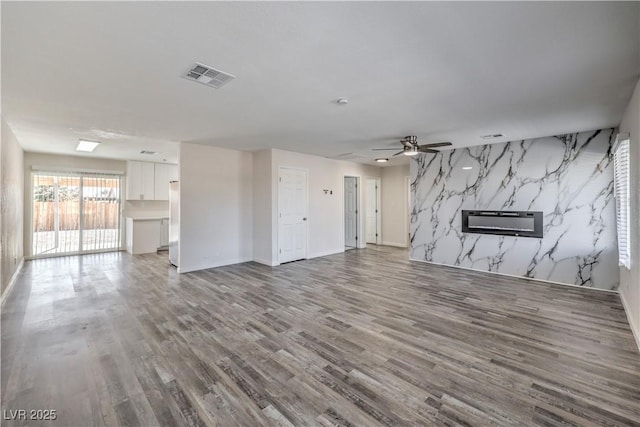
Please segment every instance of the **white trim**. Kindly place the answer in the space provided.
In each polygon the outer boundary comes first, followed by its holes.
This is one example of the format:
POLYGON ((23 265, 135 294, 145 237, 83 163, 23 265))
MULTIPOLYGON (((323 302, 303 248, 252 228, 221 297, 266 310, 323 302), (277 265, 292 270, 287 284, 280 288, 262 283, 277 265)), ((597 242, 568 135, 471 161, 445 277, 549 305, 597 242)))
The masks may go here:
POLYGON ((640 331, 636 329, 636 326, 630 314, 631 312, 630 308, 626 300, 623 292, 619 292, 620 297, 628 322, 636 343, 639 351, 640 351, 640 331))
POLYGON ((6 301, 7 301, 10 294, 13 289, 15 284, 17 281, 18 276, 22 269, 25 261, 25 257, 22 257, 20 261, 5 290, 2 294, 0 300, 1 298, 0 306, 3 306, 6 301))
POLYGON ((344 248, 339 248, 341 249, 337 249, 326 251, 324 251, 316 253, 309 255, 308 259, 322 257, 346 252, 344 248))
POLYGON ((356 184, 356 244, 355 248, 366 248, 366 231, 363 227, 364 222, 361 216, 363 212, 362 202, 364 191, 361 181, 362 181, 361 176, 353 174, 344 173, 342 180, 342 238, 343 246, 346 247, 346 240, 345 236, 346 230, 345 205, 345 178, 356 178, 356 184), (365 238, 361 238, 363 234, 365 238))
POLYGON ((403 248, 408 248, 408 245, 405 243, 390 242, 386 241, 382 241, 381 245, 385 246, 389 246, 403 248))
POLYGON ((178 269, 178 273, 185 273, 197 271, 214 268, 243 263, 253 261, 253 257, 242 257, 244 258, 239 258, 225 261, 212 263, 202 264, 194 266, 190 266, 186 267, 182 266, 178 269))
POLYGON ((55 172, 82 173, 96 174, 115 175, 125 175, 125 171, 121 170, 114 170, 92 169, 83 168, 65 167, 46 166, 32 165, 31 168, 32 172, 55 172))
POLYGON ((543 279, 535 278, 528 277, 510 274, 484 270, 461 266, 439 263, 411 258, 409 260, 429 264, 454 268, 467 270, 490 274, 492 274, 522 279, 540 282, 550 284, 574 287, 587 290, 594 290, 598 291, 618 294, 619 292, 615 290, 611 290, 592 287, 580 286, 578 285, 560 282, 543 279))
POLYGON ((615 152, 620 144, 622 142, 626 140, 630 140, 630 133, 626 132, 628 133, 619 133, 617 134, 614 142, 612 148, 612 152, 615 152))
MULTIPOLYGON (((309 259, 309 220, 310 216, 309 205, 310 196, 309 170, 308 168, 297 167, 278 165, 276 180, 276 210, 275 214, 277 223, 276 238, 277 245, 276 246, 277 265, 281 264, 280 255, 280 231, 281 227, 280 208, 280 173, 282 169, 290 169, 304 172, 306 176, 305 209, 307 219, 305 222, 305 255, 303 259, 309 259)), ((295 261, 297 260, 292 260, 287 262, 295 261)))
POLYGON ((365 201, 363 210, 365 222, 363 231, 364 235, 364 244, 369 243, 378 245, 382 244, 382 207, 381 200, 382 182, 381 177, 364 176, 363 193, 365 201), (376 208, 377 212, 375 213, 376 221, 376 235, 375 242, 367 242, 367 237, 366 218, 367 214, 366 209, 366 203, 367 195, 366 186, 368 180, 374 181, 376 186, 375 192, 376 204, 376 208))
POLYGON ((253 261, 260 264, 272 267, 279 265, 279 263, 275 263, 269 260, 257 258, 253 258, 252 261, 253 261))
POLYGON ((121 247, 119 248, 103 249, 83 251, 81 252, 77 251, 73 252, 69 252, 57 254, 47 254, 32 256, 34 255, 25 256, 25 259, 28 261, 51 258, 73 256, 80 256, 90 254, 96 254, 113 252, 117 252, 126 251, 126 247, 121 247))

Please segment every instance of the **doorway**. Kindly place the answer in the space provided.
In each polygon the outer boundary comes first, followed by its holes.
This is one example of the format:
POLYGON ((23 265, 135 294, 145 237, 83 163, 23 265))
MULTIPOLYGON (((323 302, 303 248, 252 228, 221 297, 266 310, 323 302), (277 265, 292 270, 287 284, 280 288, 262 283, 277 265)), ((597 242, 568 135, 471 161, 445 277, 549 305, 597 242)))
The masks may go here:
POLYGON ((280 263, 295 261, 307 258, 307 240, 308 172, 303 169, 280 167, 278 181, 278 252, 278 259, 280 263))
POLYGON ((31 256, 36 257, 43 257, 117 250, 122 249, 121 190, 121 176, 96 174, 36 172, 32 176, 32 217, 31 256))
POLYGON ((358 177, 346 176, 344 178, 344 210, 345 250, 357 248, 358 244, 358 201, 358 177))
POLYGON ((380 244, 381 240, 381 201, 380 197, 381 191, 381 182, 380 178, 365 178, 365 207, 366 235, 366 243, 380 244))

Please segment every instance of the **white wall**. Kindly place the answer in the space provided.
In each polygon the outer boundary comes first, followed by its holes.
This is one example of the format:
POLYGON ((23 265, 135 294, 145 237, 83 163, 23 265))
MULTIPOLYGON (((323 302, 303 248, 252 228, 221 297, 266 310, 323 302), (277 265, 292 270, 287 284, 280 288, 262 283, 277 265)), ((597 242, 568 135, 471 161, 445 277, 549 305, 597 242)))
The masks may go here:
POLYGON ((272 254, 272 185, 272 151, 269 149, 253 153, 253 259, 257 262, 269 265, 273 265, 272 254))
POLYGON ((274 149, 272 153, 272 222, 271 226, 272 234, 272 253, 271 260, 273 264, 277 264, 278 256, 278 214, 277 210, 278 178, 278 170, 280 166, 300 168, 308 171, 309 204, 308 231, 308 257, 311 258, 344 251, 344 176, 355 176, 360 178, 359 192, 361 220, 358 228, 359 244, 362 248, 365 244, 364 187, 363 183, 365 177, 381 177, 381 172, 379 167, 365 165, 352 162, 334 160, 321 157, 274 149), (332 190, 333 194, 324 194, 324 189, 332 190))
POLYGON ((12 278, 21 264, 24 256, 23 235, 24 211, 24 184, 23 161, 24 153, 15 136, 5 121, 1 118, 0 159, 0 278, 1 290, 3 295, 12 278))
POLYGON ((179 173, 180 191, 180 239, 179 243, 180 259, 180 273, 248 261, 252 259, 252 153, 194 144, 182 143, 180 147, 179 173))
POLYGON ((24 152, 24 183, 25 187, 24 196, 24 210, 25 214, 24 231, 24 238, 25 256, 32 256, 31 249, 32 232, 31 223, 32 199, 32 167, 38 167, 46 168, 49 167, 53 170, 65 169, 70 171, 77 170, 96 170, 125 172, 126 168, 126 161, 80 156, 73 156, 28 152, 24 152))
POLYGON ((620 133, 630 133, 630 139, 631 205, 630 251, 631 259, 631 270, 627 270, 624 266, 620 268, 620 293, 639 347, 640 347, 640 82, 638 82, 631 100, 619 128, 620 133))
POLYGON ((382 244, 386 245, 402 247, 408 247, 409 242, 408 235, 409 208, 407 178, 410 174, 410 168, 408 165, 382 167, 381 199, 382 215, 382 244))

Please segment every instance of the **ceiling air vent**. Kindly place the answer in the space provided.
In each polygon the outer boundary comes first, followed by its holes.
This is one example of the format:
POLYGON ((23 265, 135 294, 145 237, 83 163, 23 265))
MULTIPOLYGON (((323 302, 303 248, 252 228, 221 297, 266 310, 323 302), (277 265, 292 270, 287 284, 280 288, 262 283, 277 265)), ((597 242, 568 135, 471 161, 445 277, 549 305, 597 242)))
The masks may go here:
POLYGON ((198 82, 217 89, 228 83, 236 77, 227 73, 199 63, 196 63, 186 74, 184 77, 190 80, 198 82))
POLYGON ((501 138, 505 136, 501 133, 496 133, 498 134, 492 134, 481 136, 481 139, 485 140, 489 140, 499 138, 501 138))

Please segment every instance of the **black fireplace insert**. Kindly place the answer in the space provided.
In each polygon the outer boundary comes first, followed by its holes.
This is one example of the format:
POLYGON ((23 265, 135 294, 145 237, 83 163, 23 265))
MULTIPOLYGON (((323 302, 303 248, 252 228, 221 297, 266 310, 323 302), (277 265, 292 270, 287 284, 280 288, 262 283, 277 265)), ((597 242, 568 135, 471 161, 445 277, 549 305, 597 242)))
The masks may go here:
POLYGON ((543 212, 539 211, 499 211, 477 210, 462 210, 462 232, 469 233, 507 235, 539 238, 543 238, 543 212))

